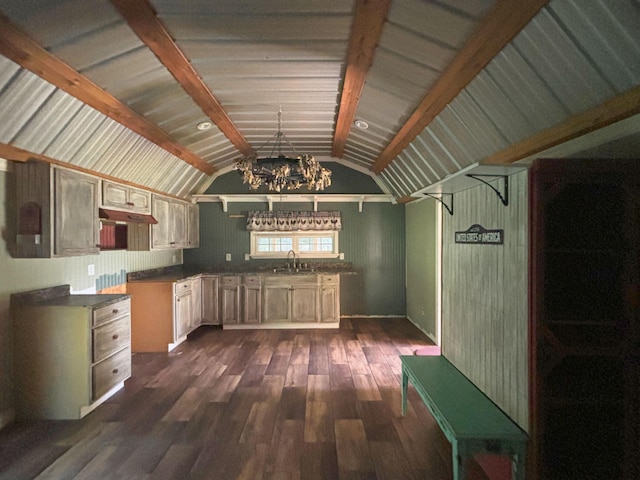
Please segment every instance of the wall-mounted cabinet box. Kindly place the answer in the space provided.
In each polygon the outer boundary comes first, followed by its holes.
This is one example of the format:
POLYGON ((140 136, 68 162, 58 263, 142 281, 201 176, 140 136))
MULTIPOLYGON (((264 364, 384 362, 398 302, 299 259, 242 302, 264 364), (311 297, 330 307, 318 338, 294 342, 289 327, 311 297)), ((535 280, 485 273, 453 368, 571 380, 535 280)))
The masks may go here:
POLYGON ((103 207, 142 214, 151 214, 151 193, 146 191, 129 186, 120 184, 105 180, 102 180, 102 191, 101 204, 103 207))
POLYGON ((142 224, 129 224, 128 233, 128 249, 139 251, 195 248, 199 246, 199 207, 193 204, 171 198, 153 194, 151 198, 151 214, 157 220, 157 224, 150 225, 142 224))
POLYGON ((16 182, 17 229, 15 257, 24 258, 48 258, 54 256, 66 256, 98 254, 100 241, 98 213, 99 195, 99 178, 40 162, 26 162, 15 164, 16 182))

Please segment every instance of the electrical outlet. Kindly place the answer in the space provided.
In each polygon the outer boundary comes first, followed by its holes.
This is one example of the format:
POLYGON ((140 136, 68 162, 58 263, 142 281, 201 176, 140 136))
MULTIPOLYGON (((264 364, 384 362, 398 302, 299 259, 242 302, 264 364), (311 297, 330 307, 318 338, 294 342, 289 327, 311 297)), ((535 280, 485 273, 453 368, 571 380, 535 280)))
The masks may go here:
POLYGON ((231 253, 226 253, 225 257, 226 261, 231 261, 231 253))
POLYGON ((89 264, 87 270, 89 276, 91 276, 95 275, 95 265, 93 264, 89 264))
POLYGON ((342 260, 344 260, 345 256, 344 258, 344 253, 340 253, 339 255, 339 259, 342 260))
POLYGON ((246 253, 245 252, 244 259, 245 261, 249 261, 251 257, 250 258, 250 254, 246 253))
POLYGON ((172 256, 172 262, 174 265, 177 261, 177 255, 174 253, 172 256))

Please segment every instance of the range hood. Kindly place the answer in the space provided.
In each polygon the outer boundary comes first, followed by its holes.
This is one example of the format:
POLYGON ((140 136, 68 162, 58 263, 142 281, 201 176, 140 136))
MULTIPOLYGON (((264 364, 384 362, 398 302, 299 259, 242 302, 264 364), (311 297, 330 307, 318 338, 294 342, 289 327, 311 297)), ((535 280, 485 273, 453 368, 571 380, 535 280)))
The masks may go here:
POLYGON ((142 224, 156 224, 159 222, 151 215, 147 214, 143 214, 100 208, 99 211, 99 218, 111 221, 142 224))

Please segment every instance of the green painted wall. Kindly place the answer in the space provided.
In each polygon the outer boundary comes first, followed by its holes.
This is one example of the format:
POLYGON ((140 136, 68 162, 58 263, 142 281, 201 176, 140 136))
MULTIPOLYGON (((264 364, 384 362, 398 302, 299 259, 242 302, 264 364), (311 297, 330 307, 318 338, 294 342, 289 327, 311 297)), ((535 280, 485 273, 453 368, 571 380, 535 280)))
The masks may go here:
MULTIPOLYGON (((343 227, 339 239, 339 250, 344 253, 346 263, 351 261, 358 275, 343 275, 341 293, 342 315, 405 315, 405 205, 385 203, 364 203, 362 214, 358 210, 358 203, 319 203, 318 210, 338 210, 342 211, 343 227)), ((225 263, 225 253, 231 253, 233 262, 244 262, 244 255, 250 251, 250 234, 245 230, 245 218, 229 218, 229 215, 244 214, 249 210, 268 210, 268 205, 259 203, 229 203, 227 213, 223 212, 221 203, 200 203, 200 248, 184 252, 184 265, 207 265, 225 263)), ((351 185, 351 193, 382 193, 373 180, 368 176, 334 163, 328 165, 333 171, 333 186, 324 193, 346 193, 351 185)), ((248 187, 243 185, 237 171, 220 176, 210 187, 206 193, 248 193, 248 187)), ((275 203, 274 209, 312 211, 313 204, 305 202, 295 203, 275 203)), ((255 263, 260 260, 248 260, 255 263)))
POLYGON ((133 252, 120 251, 104 252, 98 255, 45 259, 16 259, 11 257, 10 252, 12 241, 15 236, 15 215, 13 175, 6 171, 10 164, 0 159, 0 230, 2 238, 0 245, 0 426, 12 408, 12 367, 11 322, 9 316, 9 296, 14 293, 69 283, 74 291, 100 289, 126 282, 126 272, 147 269, 181 263, 182 256, 180 251, 133 252), (88 276, 87 269, 89 264, 95 265, 95 276, 88 276))
POLYGON ((439 239, 437 225, 437 202, 429 199, 407 203, 406 210, 406 249, 407 317, 435 341, 437 341, 437 311, 438 307, 437 294, 437 251, 439 239))

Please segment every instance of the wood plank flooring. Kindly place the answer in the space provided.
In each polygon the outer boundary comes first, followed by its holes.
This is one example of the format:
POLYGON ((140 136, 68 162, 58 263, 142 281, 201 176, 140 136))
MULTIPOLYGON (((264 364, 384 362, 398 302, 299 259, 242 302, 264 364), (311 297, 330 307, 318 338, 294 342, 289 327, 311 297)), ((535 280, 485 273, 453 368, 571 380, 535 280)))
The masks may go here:
POLYGON ((17 423, 0 431, 0 479, 245 479, 249 480, 378 479, 451 479, 450 446, 415 391, 410 387, 408 414, 401 417, 400 357, 432 342, 405 319, 366 319, 343 319, 339 330, 279 330, 227 331, 203 326, 172 352, 133 355, 133 374, 121 391, 82 420, 17 423))

